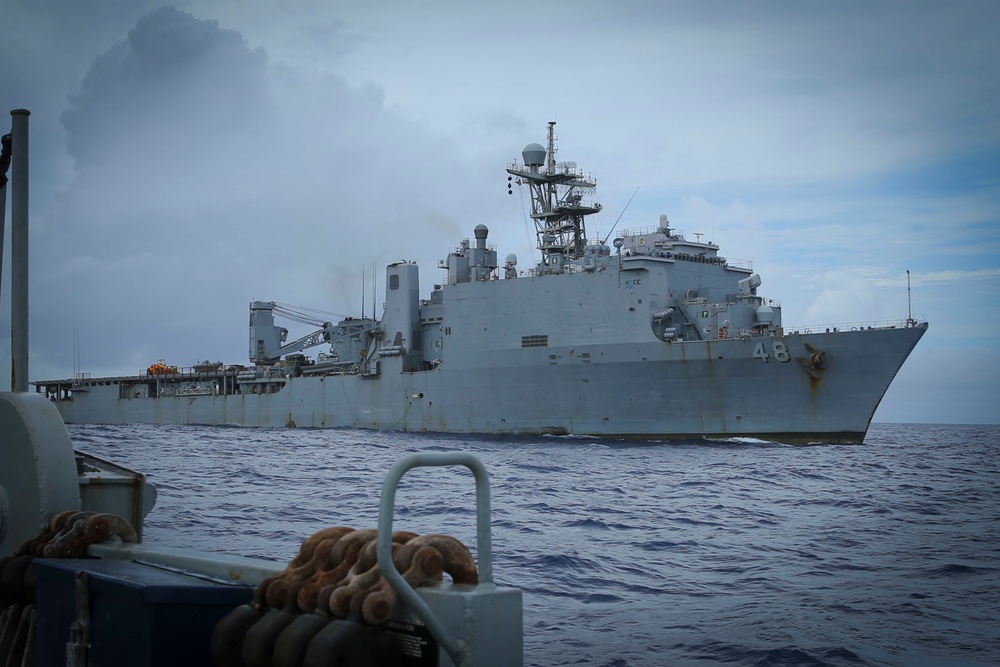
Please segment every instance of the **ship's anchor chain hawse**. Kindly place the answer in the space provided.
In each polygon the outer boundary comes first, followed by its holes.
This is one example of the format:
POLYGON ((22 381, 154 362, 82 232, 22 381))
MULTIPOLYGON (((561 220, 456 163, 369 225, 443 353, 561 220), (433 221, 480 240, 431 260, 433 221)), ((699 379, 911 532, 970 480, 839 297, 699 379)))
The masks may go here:
POLYGON ((30 569, 33 558, 83 558, 90 545, 110 541, 138 543, 137 533, 128 521, 117 515, 87 511, 69 510, 54 515, 47 526, 34 538, 25 542, 13 555, 0 559, 0 665, 34 665, 36 580, 30 569))
MULTIPOLYGON (((280 574, 264 580, 257 588, 252 603, 237 608, 217 623, 212 640, 212 654, 218 666, 247 667, 343 664, 337 660, 348 656, 365 664, 391 664, 400 649, 383 630, 398 595, 382 575, 377 564, 377 530, 369 529, 356 530, 345 527, 330 527, 317 532, 303 542, 297 555, 280 574)), ((438 534, 419 535, 398 530, 391 535, 392 562, 410 587, 441 583, 446 572, 455 584, 479 584, 477 565, 468 548, 455 538, 438 534)))
POLYGON ((805 346, 810 355, 808 359, 806 358, 798 357, 797 360, 811 378, 818 379, 822 376, 822 371, 826 369, 828 365, 827 354, 825 350, 821 350, 806 342, 805 346))

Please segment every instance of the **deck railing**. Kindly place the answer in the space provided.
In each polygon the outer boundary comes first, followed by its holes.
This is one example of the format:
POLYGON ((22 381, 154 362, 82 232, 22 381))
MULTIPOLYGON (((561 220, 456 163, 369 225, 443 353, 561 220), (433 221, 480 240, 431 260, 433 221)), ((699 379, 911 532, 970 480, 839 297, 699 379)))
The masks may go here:
POLYGON ((789 326, 785 325, 783 328, 786 333, 826 333, 850 331, 904 328, 908 325, 905 320, 884 320, 880 321, 873 321, 842 323, 813 324, 802 326, 789 326))

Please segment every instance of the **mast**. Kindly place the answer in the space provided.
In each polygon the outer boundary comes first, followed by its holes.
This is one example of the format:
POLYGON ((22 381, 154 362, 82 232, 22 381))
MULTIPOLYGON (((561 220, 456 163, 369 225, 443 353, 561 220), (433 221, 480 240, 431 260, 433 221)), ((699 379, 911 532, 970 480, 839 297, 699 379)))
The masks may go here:
POLYGON ((555 162, 556 153, 554 132, 555 120, 548 123, 547 148, 532 142, 522 152, 523 166, 515 163, 507 167, 507 173, 518 178, 517 184, 528 184, 531 192, 531 215, 536 227, 537 246, 542 253, 542 264, 557 266, 569 259, 577 259, 583 256, 586 244, 585 217, 599 212, 603 207, 597 202, 584 203, 584 196, 591 195, 596 191, 596 180, 578 170, 575 162, 555 162))
POLYGON ((915 321, 912 317, 912 300, 911 296, 910 275, 910 271, 906 269, 907 279, 907 285, 908 307, 907 327, 911 328, 915 325, 915 321))

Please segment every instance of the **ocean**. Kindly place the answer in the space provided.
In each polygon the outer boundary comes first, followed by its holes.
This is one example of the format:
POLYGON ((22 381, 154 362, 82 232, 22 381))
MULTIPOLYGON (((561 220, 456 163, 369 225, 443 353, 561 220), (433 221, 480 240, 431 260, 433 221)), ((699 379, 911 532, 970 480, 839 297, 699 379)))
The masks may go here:
MULTIPOLYGON (((491 475, 494 581, 523 590, 525 665, 661 666, 666 665, 1000 665, 1000 426, 912 425, 874 424, 864 445, 787 446, 750 439, 639 444, 574 437, 481 437, 362 431, 137 425, 117 426, 69 425, 75 447, 145 473, 159 491, 156 506, 146 519, 146 543, 289 561, 305 537, 326 526, 376 527, 383 478, 390 465, 408 452, 466 450, 481 459, 491 475)), ((476 549, 474 480, 466 468, 421 468, 405 474, 396 497, 395 530, 448 533, 476 549)))

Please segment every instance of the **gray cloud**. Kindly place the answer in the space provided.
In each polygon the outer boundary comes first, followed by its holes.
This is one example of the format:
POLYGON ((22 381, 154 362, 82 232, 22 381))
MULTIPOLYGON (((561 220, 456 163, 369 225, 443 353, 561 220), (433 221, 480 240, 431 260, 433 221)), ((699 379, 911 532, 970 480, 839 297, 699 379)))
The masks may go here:
POLYGON ((107 154, 116 155, 124 144, 134 149, 150 144, 161 145, 165 135, 178 152, 196 150, 202 132, 209 131, 224 138, 261 115, 261 107, 267 107, 266 55, 262 49, 251 51, 241 36, 233 30, 221 30, 216 22, 200 20, 170 7, 164 7, 144 16, 129 33, 128 39, 97 58, 84 79, 81 91, 71 97, 71 105, 62 115, 69 153, 82 165, 103 162, 107 154))
MULTIPOLYGON (((361 270, 375 261, 380 265, 404 255, 428 265, 463 233, 444 205, 449 186, 427 169, 413 168, 434 158, 448 143, 385 108, 382 90, 373 84, 354 86, 332 73, 307 73, 285 64, 271 66, 263 49, 251 49, 239 33, 169 7, 145 14, 121 41, 96 58, 62 116, 76 169, 74 179, 57 197, 38 225, 41 262, 34 345, 41 357, 66 366, 68 331, 79 327, 81 341, 93 343, 92 367, 101 371, 134 372, 144 358, 170 357, 183 366, 197 353, 233 361, 242 360, 247 301, 266 298, 352 313, 360 309, 361 270)), ((450 203, 461 205, 467 196, 460 187, 450 203)))

